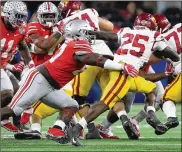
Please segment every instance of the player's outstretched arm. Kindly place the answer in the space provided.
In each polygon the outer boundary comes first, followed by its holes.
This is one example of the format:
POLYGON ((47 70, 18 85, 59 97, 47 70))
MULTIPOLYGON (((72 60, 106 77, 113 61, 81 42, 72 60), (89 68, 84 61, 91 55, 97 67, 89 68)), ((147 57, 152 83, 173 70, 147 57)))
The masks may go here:
POLYGON ((88 31, 89 35, 95 35, 97 40, 98 39, 99 39, 107 41, 118 42, 118 35, 117 34, 112 32, 108 32, 94 31, 88 31))
POLYGON ((75 61, 89 65, 102 67, 103 68, 107 69, 120 71, 124 71, 124 73, 129 75, 133 77, 134 77, 138 76, 138 72, 132 65, 126 64, 121 64, 115 61, 113 61, 99 54, 95 53, 91 53, 84 51, 79 51, 75 52, 75 53, 73 57, 75 61))
POLYGON ((180 59, 178 54, 169 47, 168 46, 163 49, 164 50, 158 51, 154 51, 153 54, 155 56, 158 58, 163 59, 167 59, 168 58, 172 60, 174 62, 178 62, 180 59))
POLYGON ((99 28, 103 31, 113 31, 114 27, 113 23, 112 23, 109 21, 100 17, 98 17, 99 24, 99 28))
POLYGON ((54 44, 61 38, 62 34, 61 32, 57 31, 56 32, 52 34, 52 35, 47 38, 45 38, 41 36, 38 34, 33 34, 29 35, 29 37, 34 43, 37 47, 45 51, 49 51, 50 48, 53 47, 54 44))

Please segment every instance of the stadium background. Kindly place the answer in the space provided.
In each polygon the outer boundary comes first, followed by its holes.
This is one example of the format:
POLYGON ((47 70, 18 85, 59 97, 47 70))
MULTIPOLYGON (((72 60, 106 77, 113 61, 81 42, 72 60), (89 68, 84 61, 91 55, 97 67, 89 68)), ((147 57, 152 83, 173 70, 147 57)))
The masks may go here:
MULTIPOLYGON (((181 2, 179 1, 170 1, 172 2, 166 1, 133 1, 135 2, 127 1, 95 1, 83 1, 82 4, 82 9, 89 7, 90 8, 95 8, 98 12, 100 16, 105 18, 111 21, 115 26, 114 31, 117 31, 119 28, 124 27, 132 27, 133 22, 136 16, 142 12, 146 12, 154 14, 156 13, 160 13, 164 14, 168 18, 172 25, 174 25, 180 21, 181 21, 182 15, 181 6, 181 2)), ((98 100, 100 100, 99 99, 101 95, 101 91, 99 86, 96 81, 93 86, 87 99, 87 102, 92 103, 98 100)), ((28 8, 29 15, 29 19, 34 12, 36 12, 37 8, 43 1, 26 1, 28 8)), ((152 66, 156 72, 160 72, 164 71, 166 62, 162 61, 152 66)), ((135 99, 135 103, 142 103, 144 99, 143 95, 138 93, 135 99)), ((118 44, 116 43, 108 43, 109 46, 113 52, 117 50, 118 44)), ((164 88, 167 84, 169 79, 163 79, 162 81, 164 88)), ((19 60, 19 54, 17 54, 13 62, 18 62, 19 60)), ((51 1, 55 4, 58 5, 59 1, 51 1)))

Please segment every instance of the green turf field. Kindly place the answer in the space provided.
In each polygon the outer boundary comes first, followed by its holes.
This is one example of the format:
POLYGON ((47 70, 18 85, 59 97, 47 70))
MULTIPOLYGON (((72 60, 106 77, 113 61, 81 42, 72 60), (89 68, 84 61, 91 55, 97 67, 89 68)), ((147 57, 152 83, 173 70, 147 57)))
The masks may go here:
MULTIPOLYGON (((117 122, 113 127, 113 131, 115 135, 119 135, 121 139, 117 140, 81 140, 82 146, 80 147, 74 147, 70 144, 66 145, 61 145, 50 140, 46 140, 44 135, 47 130, 49 126, 51 126, 56 118, 56 115, 48 118, 43 121, 43 130, 42 128, 43 140, 25 140, 27 141, 13 139, 13 134, 1 128, 1 151, 19 151, 17 152, 24 151, 102 151, 100 152, 107 151, 136 151, 140 152, 144 151, 149 152, 159 152, 157 151, 166 152, 180 152, 181 150, 181 104, 177 106, 177 115, 179 119, 180 124, 177 128, 169 130, 165 135, 160 136, 156 136, 153 129, 145 121, 140 124, 141 138, 137 141, 128 140, 126 135, 122 127, 120 122, 117 122)), ((132 116, 142 109, 143 105, 137 105, 135 104, 130 115, 132 116)), ((157 113, 163 123, 166 119, 163 113, 161 111, 157 113)), ((105 113, 94 122, 99 123, 105 118, 105 113)))

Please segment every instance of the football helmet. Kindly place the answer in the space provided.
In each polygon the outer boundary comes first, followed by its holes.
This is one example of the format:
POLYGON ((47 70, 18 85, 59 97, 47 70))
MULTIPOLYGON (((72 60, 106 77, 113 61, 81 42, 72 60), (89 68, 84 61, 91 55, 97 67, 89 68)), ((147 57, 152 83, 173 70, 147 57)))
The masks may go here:
POLYGON ((46 27, 50 28, 54 26, 58 21, 58 15, 59 15, 57 7, 51 2, 45 2, 41 4, 38 8, 37 13, 37 17, 40 23, 41 24, 46 27))
POLYGON ((79 40, 85 40, 91 43, 91 40, 95 38, 94 37, 93 35, 88 35, 90 34, 86 31, 92 30, 93 32, 93 29, 87 21, 83 20, 72 20, 63 27, 64 32, 64 36, 67 40, 68 37, 68 39, 79 40))
POLYGON ((18 28, 23 24, 27 22, 28 14, 27 7, 25 3, 21 1, 7 1, 4 5, 3 10, 3 14, 5 21, 9 22, 13 28, 18 28))
POLYGON ((171 26, 171 24, 166 17, 162 14, 157 14, 153 15, 157 23, 158 27, 158 31, 161 33, 163 33, 167 31, 171 26))
POLYGON ((137 27, 141 27, 142 30, 142 27, 146 29, 153 30, 157 30, 157 24, 155 19, 151 14, 147 13, 143 13, 139 15, 138 15, 135 20, 134 23, 134 29, 139 28, 137 27))
POLYGON ((59 14, 63 17, 61 18, 66 18, 67 17, 73 12, 81 9, 81 2, 79 1, 74 1, 76 0, 71 1, 65 0, 63 0, 59 3, 58 8, 59 9, 61 14, 59 14))

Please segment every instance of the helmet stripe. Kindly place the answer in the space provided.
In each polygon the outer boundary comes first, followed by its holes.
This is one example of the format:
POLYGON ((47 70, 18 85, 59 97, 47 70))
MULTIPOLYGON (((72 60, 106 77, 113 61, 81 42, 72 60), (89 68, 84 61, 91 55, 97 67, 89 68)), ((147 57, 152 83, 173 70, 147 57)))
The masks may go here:
POLYGON ((47 2, 48 9, 50 12, 50 2, 47 2))

